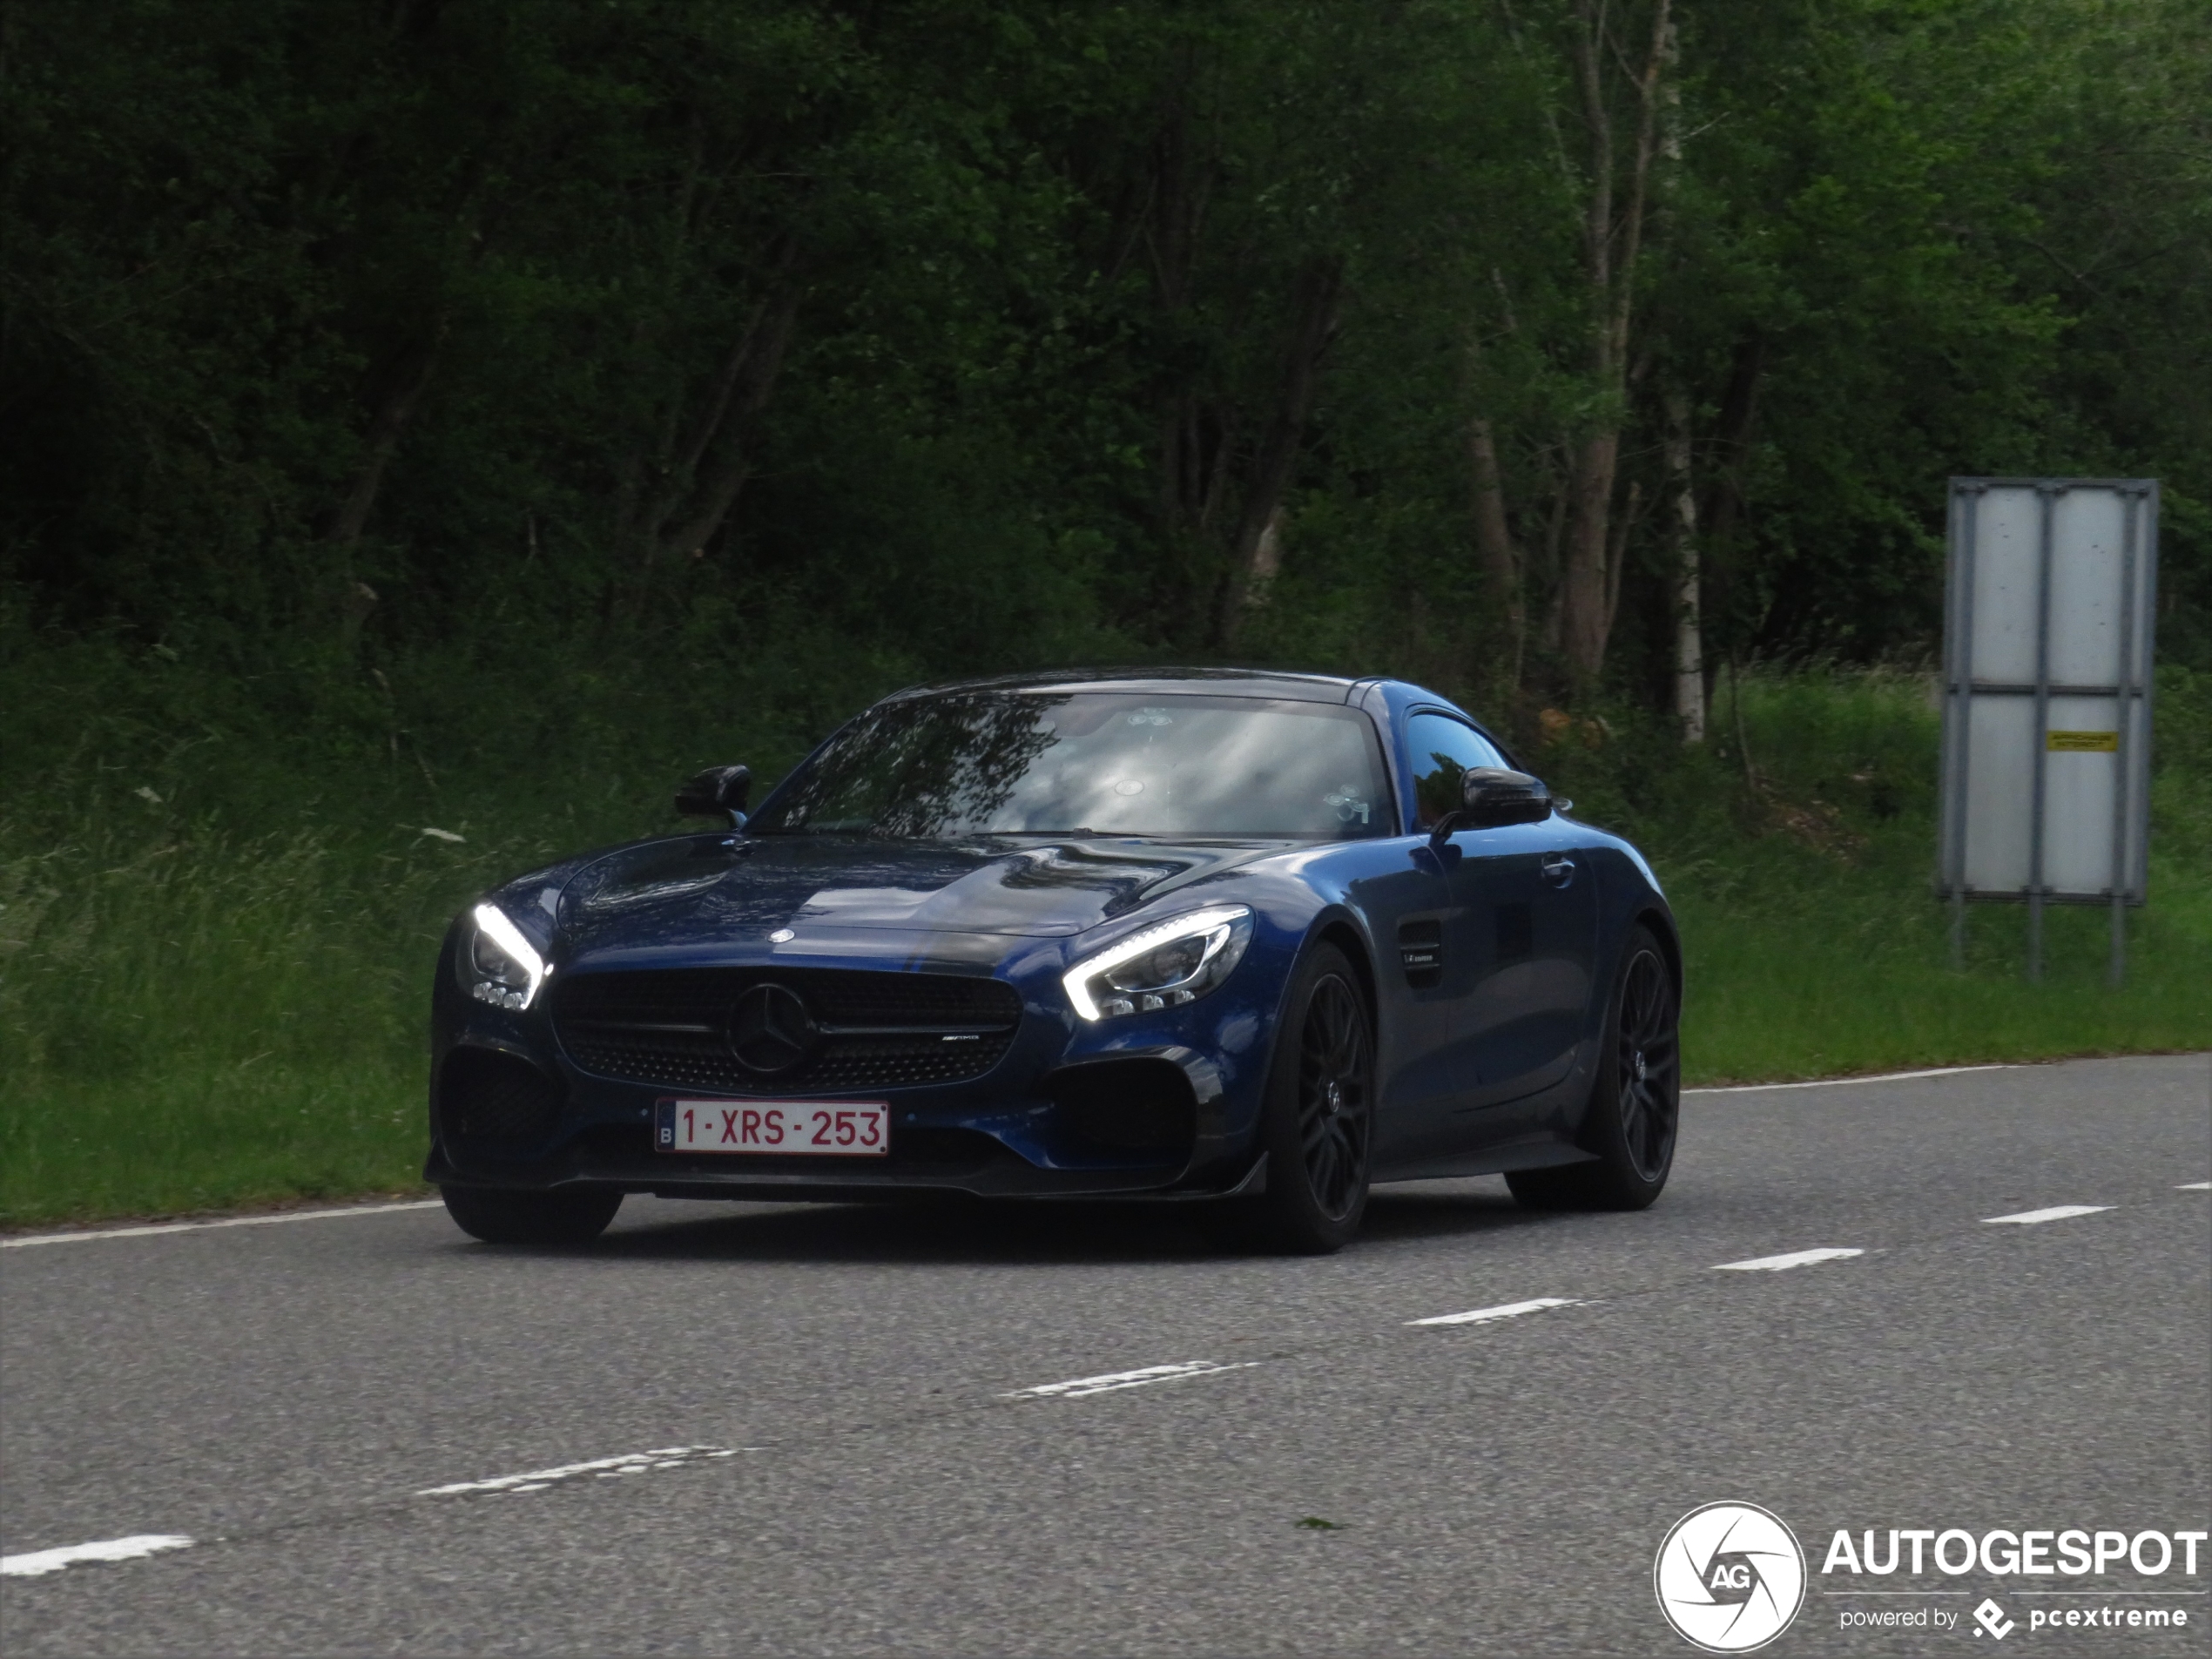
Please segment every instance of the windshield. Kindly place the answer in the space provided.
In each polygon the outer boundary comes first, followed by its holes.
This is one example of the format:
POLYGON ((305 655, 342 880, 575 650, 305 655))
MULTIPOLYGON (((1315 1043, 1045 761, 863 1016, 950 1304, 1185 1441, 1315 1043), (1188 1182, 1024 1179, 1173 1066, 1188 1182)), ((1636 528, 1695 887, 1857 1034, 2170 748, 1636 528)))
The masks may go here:
POLYGON ((1371 722, 1344 706, 1226 697, 1103 693, 959 693, 891 703, 867 712, 787 780, 747 826, 752 833, 862 833, 910 839, 954 839, 984 834, 1085 833, 1168 838, 1205 836, 1366 837, 1390 833, 1381 761, 1371 722))

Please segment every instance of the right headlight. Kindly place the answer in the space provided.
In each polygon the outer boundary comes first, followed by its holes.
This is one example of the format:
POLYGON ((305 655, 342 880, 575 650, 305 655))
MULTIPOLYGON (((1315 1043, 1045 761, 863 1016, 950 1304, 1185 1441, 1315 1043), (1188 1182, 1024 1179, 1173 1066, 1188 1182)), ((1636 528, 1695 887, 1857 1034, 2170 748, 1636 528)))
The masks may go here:
POLYGON ((543 959, 506 914, 492 904, 480 904, 474 907, 459 964, 464 985, 472 997, 493 1006, 518 1010, 529 1008, 550 970, 543 959))
POLYGON ((1063 975, 1063 985, 1074 1010, 1087 1022, 1186 1004, 1220 984, 1241 959, 1251 934, 1251 909, 1242 905, 1218 905, 1194 911, 1141 931, 1079 962, 1063 975))

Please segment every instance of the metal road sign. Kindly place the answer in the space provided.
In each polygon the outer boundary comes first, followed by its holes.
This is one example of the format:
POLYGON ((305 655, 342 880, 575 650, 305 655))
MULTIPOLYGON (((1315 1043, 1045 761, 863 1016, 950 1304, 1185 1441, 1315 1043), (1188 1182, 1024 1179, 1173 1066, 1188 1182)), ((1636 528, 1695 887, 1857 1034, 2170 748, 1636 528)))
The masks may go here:
POLYGON ((1953 901, 1953 958, 1962 960, 1966 900, 2025 900, 2030 908, 2029 975, 2040 977, 2042 910, 2047 902, 2110 904, 2114 983, 2124 969, 2125 907, 2145 900, 2158 489, 2156 480, 1952 478, 1950 493, 1942 741, 1939 889, 1953 901))

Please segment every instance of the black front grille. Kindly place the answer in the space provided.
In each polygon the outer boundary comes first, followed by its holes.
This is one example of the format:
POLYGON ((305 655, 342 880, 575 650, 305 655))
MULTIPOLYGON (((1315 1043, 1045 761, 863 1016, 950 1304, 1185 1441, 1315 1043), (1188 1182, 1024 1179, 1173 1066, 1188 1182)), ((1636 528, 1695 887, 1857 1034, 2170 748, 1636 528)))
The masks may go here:
POLYGON ((563 1046, 581 1069, 612 1079, 666 1087, 767 1096, 833 1093, 963 1082, 982 1076, 1004 1057, 1022 1014, 1019 994, 1001 980, 945 974, 840 969, 754 968, 649 969, 583 974, 557 987, 551 1008, 563 1046), (786 1069, 765 1073, 739 1062, 732 1043, 732 1016, 746 992, 770 983, 797 994, 816 1030, 807 1054, 786 1069))

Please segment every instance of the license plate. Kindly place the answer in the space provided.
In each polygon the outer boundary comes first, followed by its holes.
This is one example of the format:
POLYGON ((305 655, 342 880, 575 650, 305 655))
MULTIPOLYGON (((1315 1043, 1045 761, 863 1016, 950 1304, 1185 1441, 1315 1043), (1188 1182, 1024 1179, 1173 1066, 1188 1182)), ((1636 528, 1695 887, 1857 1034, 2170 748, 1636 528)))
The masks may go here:
POLYGON ((888 1107, 887 1103, 837 1103, 663 1099, 657 1103, 654 1143, 658 1151, 745 1155, 792 1155, 867 1157, 888 1156, 888 1107))

